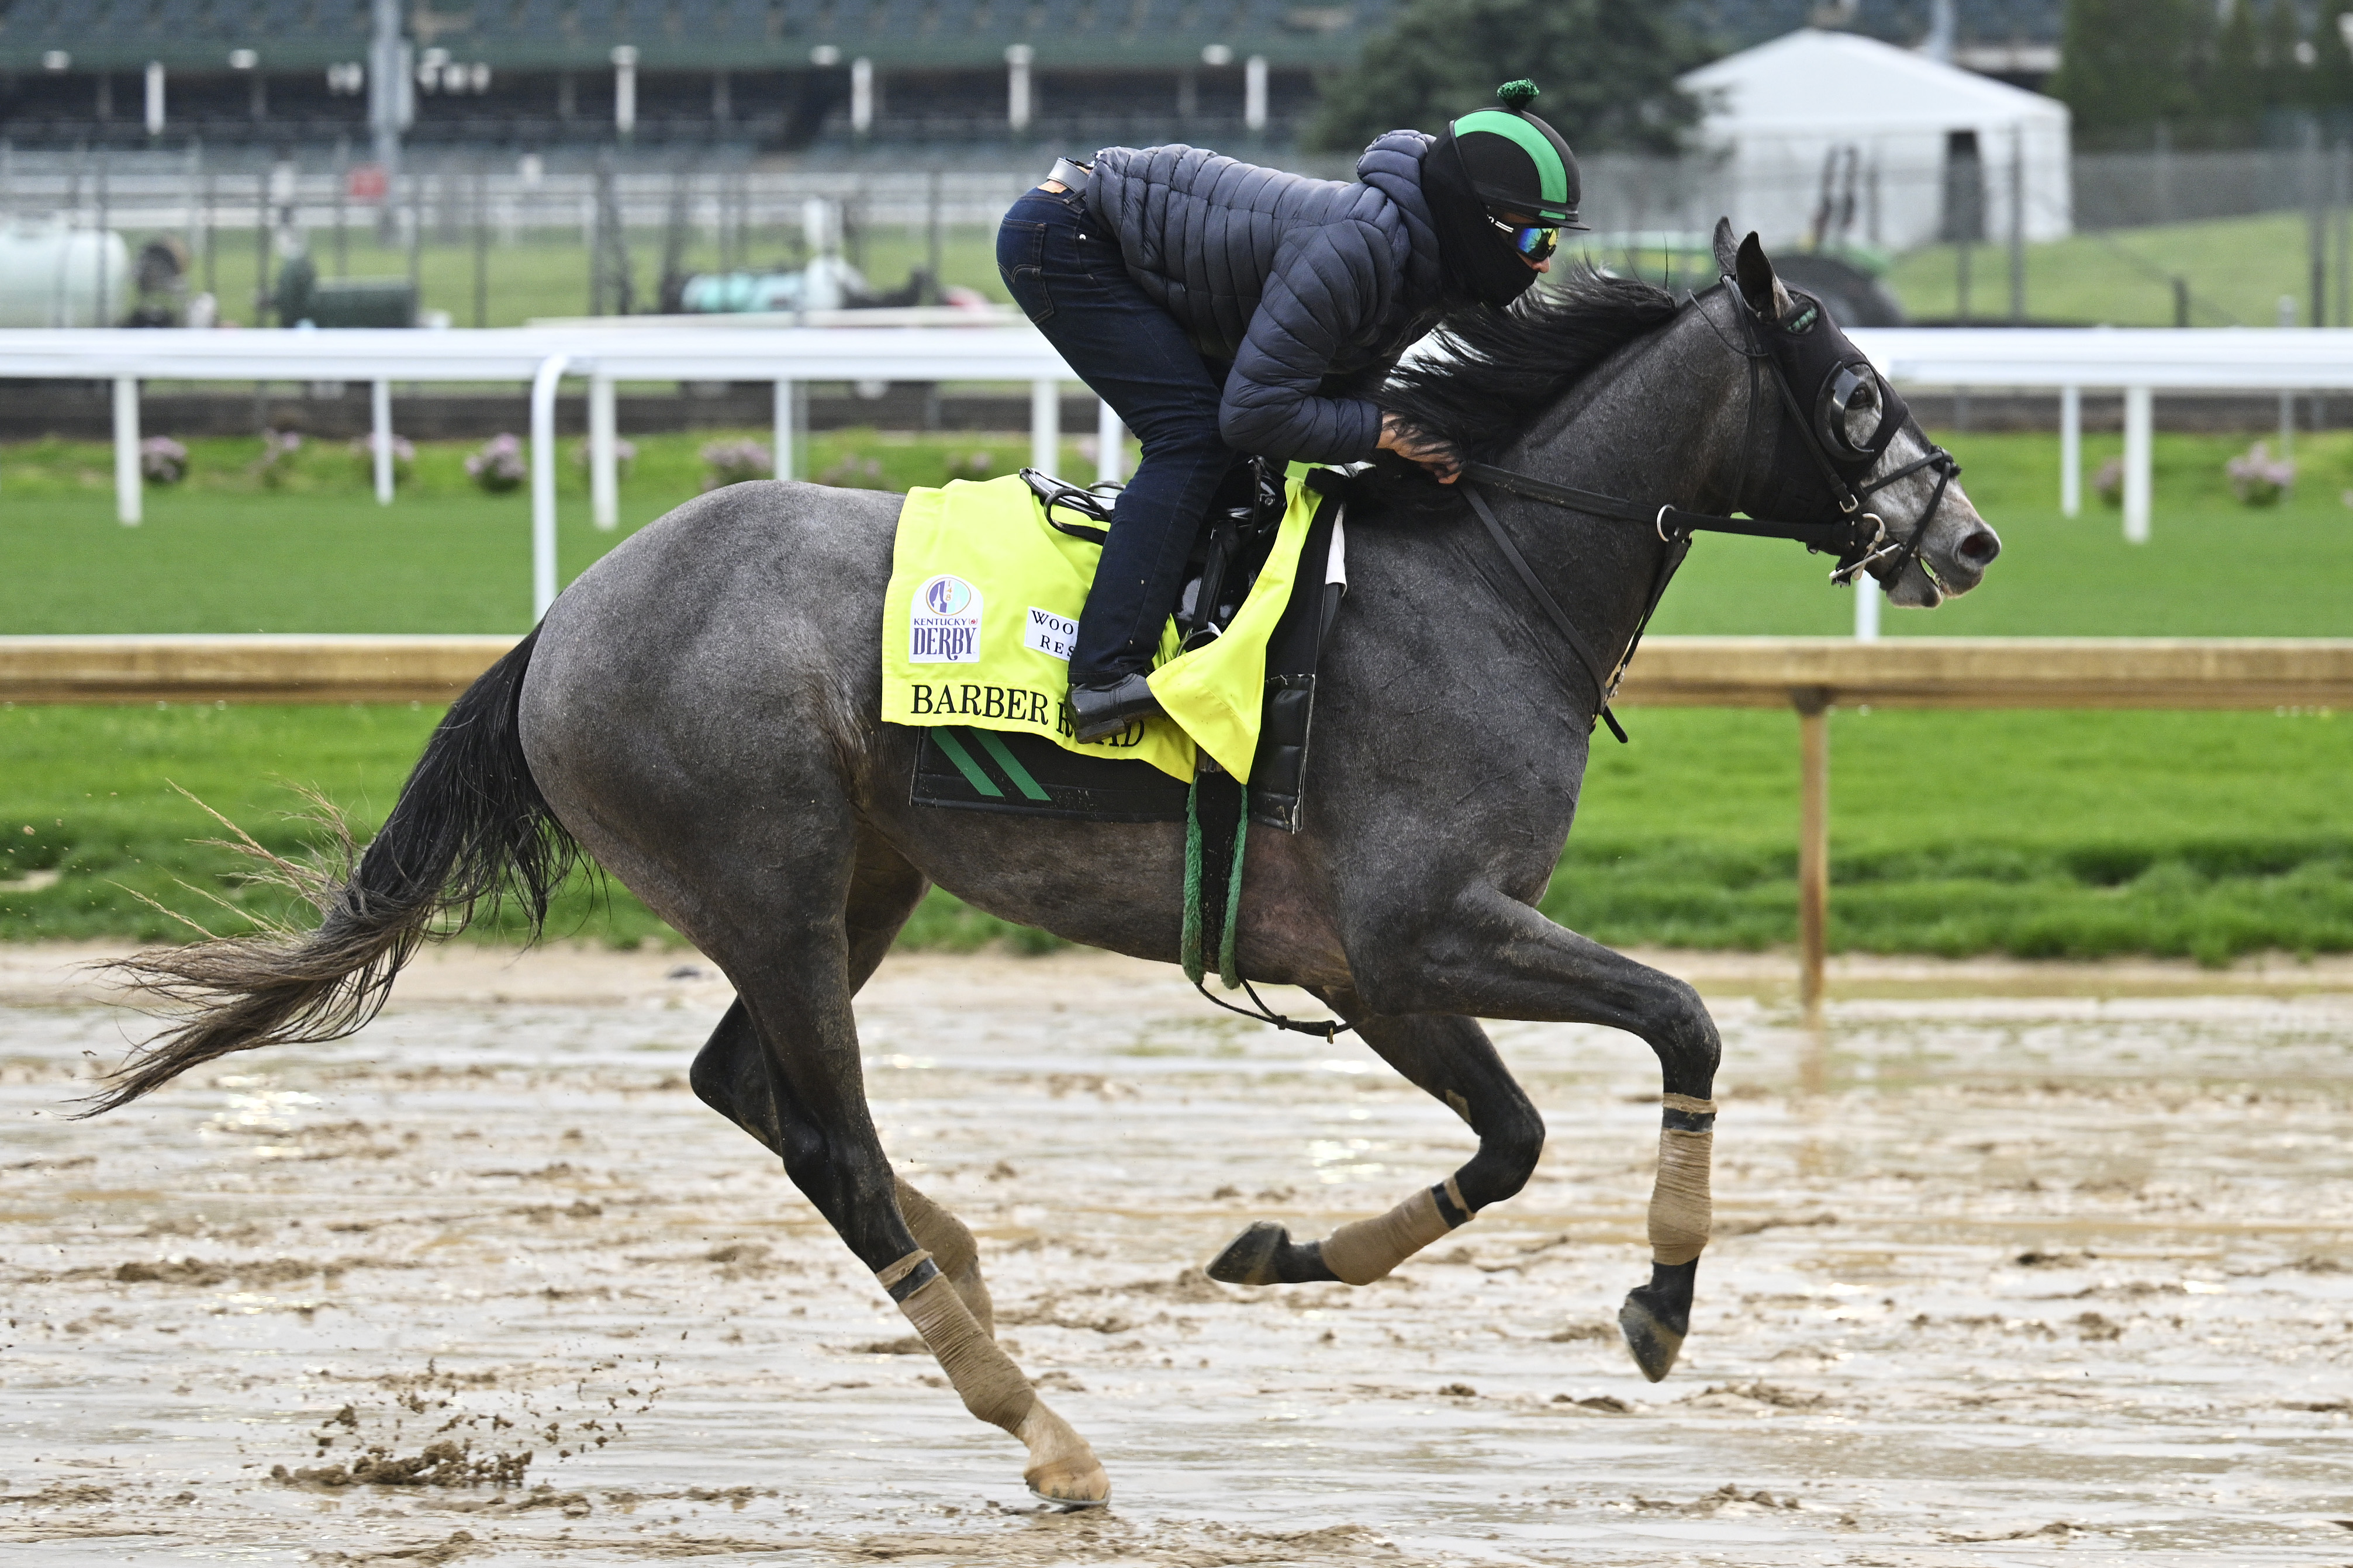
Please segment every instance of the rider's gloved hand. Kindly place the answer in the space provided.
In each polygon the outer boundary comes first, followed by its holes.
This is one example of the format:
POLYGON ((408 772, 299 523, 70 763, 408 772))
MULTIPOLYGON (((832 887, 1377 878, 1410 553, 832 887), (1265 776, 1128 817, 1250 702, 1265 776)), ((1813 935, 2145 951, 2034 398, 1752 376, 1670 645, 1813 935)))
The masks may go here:
POLYGON ((1378 449, 1392 451, 1426 468, 1440 483, 1453 483, 1459 476, 1459 459, 1451 448, 1441 444, 1426 442, 1410 433, 1394 414, 1384 414, 1380 437, 1377 444, 1378 449))

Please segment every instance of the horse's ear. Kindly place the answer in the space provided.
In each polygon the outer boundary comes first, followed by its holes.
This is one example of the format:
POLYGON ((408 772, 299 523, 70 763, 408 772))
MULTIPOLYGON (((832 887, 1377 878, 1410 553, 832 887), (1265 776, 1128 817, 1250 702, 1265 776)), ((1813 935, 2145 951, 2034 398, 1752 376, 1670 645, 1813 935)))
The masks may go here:
POLYGON ((1793 302, 1778 278, 1754 230, 1740 242, 1731 272, 1751 310, 1777 322, 1785 317, 1793 302))
POLYGON ((1727 278, 1735 275, 1736 265, 1736 244, 1729 216, 1720 216, 1713 234, 1713 250, 1719 274, 1727 278))

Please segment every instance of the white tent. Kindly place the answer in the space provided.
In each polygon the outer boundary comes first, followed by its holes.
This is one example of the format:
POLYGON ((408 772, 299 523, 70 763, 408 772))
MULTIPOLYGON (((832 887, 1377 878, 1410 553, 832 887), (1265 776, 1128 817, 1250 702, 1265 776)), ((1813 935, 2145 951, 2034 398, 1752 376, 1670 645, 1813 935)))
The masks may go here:
POLYGON ((2006 242, 2016 222, 2030 240, 2063 237, 2071 228, 2069 110, 2060 102, 1855 34, 1804 29, 1716 61, 1680 79, 1705 107, 1700 141, 1719 158, 1735 223, 1757 229, 1768 244, 1803 243, 1826 218, 1830 236, 1897 249, 1963 237, 2006 242))

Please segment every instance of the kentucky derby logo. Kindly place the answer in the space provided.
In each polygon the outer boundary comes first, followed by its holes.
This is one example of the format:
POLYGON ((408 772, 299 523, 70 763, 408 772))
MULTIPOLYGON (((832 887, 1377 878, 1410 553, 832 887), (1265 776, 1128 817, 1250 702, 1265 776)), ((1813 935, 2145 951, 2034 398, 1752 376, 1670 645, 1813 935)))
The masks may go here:
POLYGON ((910 662, 977 663, 983 605, 979 590, 957 576, 943 574, 931 577, 917 589, 911 609, 910 662))

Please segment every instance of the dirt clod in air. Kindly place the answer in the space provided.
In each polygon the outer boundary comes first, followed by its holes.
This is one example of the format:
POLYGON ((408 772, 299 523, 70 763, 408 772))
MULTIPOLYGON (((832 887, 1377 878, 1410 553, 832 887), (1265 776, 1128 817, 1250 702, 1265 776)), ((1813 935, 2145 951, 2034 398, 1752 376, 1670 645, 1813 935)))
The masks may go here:
POLYGON ((270 1479, 287 1484, 339 1487, 357 1485, 427 1486, 520 1486, 533 1457, 532 1451, 475 1455, 468 1443, 445 1440, 429 1445, 416 1456, 397 1457, 381 1445, 346 1463, 290 1468, 283 1465, 273 1466, 270 1479))

